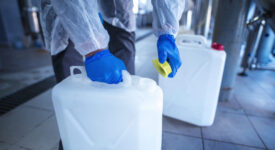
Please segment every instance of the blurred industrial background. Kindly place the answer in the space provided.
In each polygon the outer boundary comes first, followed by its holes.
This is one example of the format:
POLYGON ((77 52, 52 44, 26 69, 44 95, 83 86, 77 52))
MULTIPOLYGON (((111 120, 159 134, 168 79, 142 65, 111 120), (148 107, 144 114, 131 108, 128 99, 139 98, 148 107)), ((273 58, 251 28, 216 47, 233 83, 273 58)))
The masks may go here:
MULTIPOLYGON (((275 0, 189 0, 186 10, 182 15, 180 22, 180 29, 178 34, 192 34, 201 35, 207 38, 209 45, 213 42, 223 43, 227 55, 222 84, 220 91, 219 102, 216 119, 214 125, 206 128, 198 127, 169 118, 164 117, 163 124, 163 149, 171 150, 196 149, 245 149, 275 149, 275 47, 275 0)), ((55 84, 55 80, 49 52, 44 49, 43 35, 41 29, 39 17, 40 5, 40 0, 0 0, 0 149, 45 150, 57 149, 59 137, 50 95, 50 90, 55 84)), ((134 0, 134 10, 137 22, 136 41, 137 52, 144 47, 155 48, 155 39, 152 30, 152 8, 150 0, 134 0)))

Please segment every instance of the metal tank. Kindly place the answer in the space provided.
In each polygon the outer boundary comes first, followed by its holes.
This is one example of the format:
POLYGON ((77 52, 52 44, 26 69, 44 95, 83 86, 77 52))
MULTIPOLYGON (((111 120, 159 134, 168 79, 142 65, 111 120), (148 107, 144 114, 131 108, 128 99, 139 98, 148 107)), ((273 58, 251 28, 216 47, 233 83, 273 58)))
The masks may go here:
POLYGON ((212 41, 219 43, 224 45, 227 56, 226 61, 220 93, 219 100, 222 101, 230 100, 232 93, 237 72, 240 62, 241 49, 244 48, 246 31, 245 24, 250 1, 248 0, 220 0, 218 6, 215 20, 213 37, 212 41))

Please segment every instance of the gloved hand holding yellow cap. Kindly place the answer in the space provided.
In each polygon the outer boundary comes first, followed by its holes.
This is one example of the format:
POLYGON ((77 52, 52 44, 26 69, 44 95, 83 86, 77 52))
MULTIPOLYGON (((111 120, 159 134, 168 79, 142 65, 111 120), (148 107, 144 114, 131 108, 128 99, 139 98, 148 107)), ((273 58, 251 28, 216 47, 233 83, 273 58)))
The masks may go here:
POLYGON ((158 55, 158 59, 153 60, 153 64, 156 69, 163 77, 167 77, 172 78, 176 75, 177 71, 180 67, 181 66, 181 62, 179 53, 175 40, 174 36, 169 34, 162 34, 164 35, 160 35, 157 42, 158 55))

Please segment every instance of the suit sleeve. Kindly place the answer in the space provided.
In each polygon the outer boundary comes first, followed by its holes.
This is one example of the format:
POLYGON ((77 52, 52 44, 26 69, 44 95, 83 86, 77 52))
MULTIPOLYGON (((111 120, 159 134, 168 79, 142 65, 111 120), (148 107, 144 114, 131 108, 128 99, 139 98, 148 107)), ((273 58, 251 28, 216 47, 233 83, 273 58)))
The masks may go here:
POLYGON ((179 27, 179 21, 181 17, 186 4, 186 0, 152 0, 153 10, 153 22, 154 34, 157 36, 159 36, 163 34, 170 34, 175 36, 177 34, 179 27))
POLYGON ((109 40, 109 36, 107 32, 104 28, 102 24, 98 15, 98 11, 97 0, 52 0, 52 4, 55 11, 61 23, 68 35, 70 39, 74 44, 76 49, 80 54, 85 55, 95 50, 100 49, 107 48, 109 40))

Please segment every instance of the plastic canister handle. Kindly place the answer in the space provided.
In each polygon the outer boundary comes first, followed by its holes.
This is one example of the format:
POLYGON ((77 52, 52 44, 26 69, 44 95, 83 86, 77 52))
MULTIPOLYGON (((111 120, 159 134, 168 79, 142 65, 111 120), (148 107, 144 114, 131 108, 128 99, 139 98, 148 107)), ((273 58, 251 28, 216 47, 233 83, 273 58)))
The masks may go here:
POLYGON ((71 66, 70 69, 70 74, 73 78, 74 79, 81 79, 87 81, 88 83, 92 83, 91 85, 95 87, 104 88, 113 88, 124 87, 128 87, 130 86, 132 82, 132 78, 130 74, 125 70, 122 71, 122 77, 123 81, 118 84, 109 84, 101 82, 93 81, 88 78, 85 67, 83 66, 71 66), (80 71, 80 73, 76 75, 74 71, 76 70, 76 69, 80 71))
POLYGON ((178 35, 176 38, 177 43, 179 46, 183 46, 187 45, 196 46, 200 45, 204 47, 208 46, 207 45, 206 39, 203 36, 199 35, 181 34, 183 35, 178 35))
POLYGON ((70 75, 75 78, 78 79, 83 79, 87 78, 87 76, 86 71, 84 66, 71 66, 70 69, 70 75), (75 76, 78 74, 74 74, 76 73, 73 71, 78 70, 81 72, 77 75, 79 76, 75 76))
POLYGON ((158 73, 162 75, 162 76, 166 78, 172 71, 171 67, 167 61, 165 61, 162 65, 159 61, 159 59, 155 59, 153 60, 152 61, 152 62, 154 66, 158 73))

